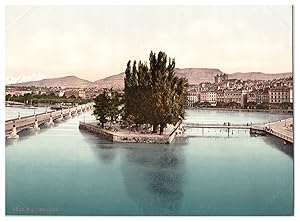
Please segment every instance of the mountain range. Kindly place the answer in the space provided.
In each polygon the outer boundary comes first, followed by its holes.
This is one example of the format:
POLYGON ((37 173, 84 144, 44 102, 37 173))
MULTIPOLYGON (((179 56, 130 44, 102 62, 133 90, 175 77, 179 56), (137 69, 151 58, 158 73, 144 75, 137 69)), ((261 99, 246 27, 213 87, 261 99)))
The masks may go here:
MULTIPOLYGON (((35 86, 40 87, 44 86, 51 87, 74 88, 107 88, 124 89, 124 78, 125 74, 123 71, 122 73, 110 76, 93 82, 73 76, 68 76, 57 78, 52 78, 35 81, 24 82, 12 84, 7 85, 9 86, 35 86)), ((176 68, 176 75, 179 77, 184 77, 188 79, 189 84, 198 84, 201 82, 214 82, 214 76, 223 72, 218 69, 204 68, 184 68, 182 69, 176 68)), ((229 74, 228 79, 257 80, 269 80, 289 77, 293 76, 291 72, 281 73, 275 73, 249 72, 244 73, 240 72, 229 74)))

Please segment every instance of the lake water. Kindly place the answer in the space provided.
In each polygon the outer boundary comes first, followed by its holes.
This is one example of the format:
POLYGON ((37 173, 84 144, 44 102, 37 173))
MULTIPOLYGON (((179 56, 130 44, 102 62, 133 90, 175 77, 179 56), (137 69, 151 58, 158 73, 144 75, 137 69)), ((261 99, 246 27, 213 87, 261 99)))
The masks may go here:
MULTIPOLYGON (((90 112, 56 124, 51 128, 42 127, 39 133, 21 132, 19 140, 6 140, 6 214, 63 215, 293 215, 293 158, 291 154, 292 145, 284 145, 281 140, 271 137, 252 137, 247 130, 236 130, 230 131, 229 138, 227 131, 213 130, 188 130, 187 134, 194 137, 180 138, 170 145, 133 144, 112 143, 78 129, 79 120, 95 120, 90 112)), ((186 122, 222 122, 240 123, 251 122, 255 123, 286 118, 290 116, 261 113, 233 113, 210 111, 188 110, 186 122)))
POLYGON ((34 113, 37 114, 46 112, 47 109, 48 113, 50 111, 54 111, 47 107, 37 107, 32 109, 30 108, 25 108, 9 107, 5 107, 5 120, 13 119, 18 118, 19 113, 21 117, 26 116, 34 115, 34 113))

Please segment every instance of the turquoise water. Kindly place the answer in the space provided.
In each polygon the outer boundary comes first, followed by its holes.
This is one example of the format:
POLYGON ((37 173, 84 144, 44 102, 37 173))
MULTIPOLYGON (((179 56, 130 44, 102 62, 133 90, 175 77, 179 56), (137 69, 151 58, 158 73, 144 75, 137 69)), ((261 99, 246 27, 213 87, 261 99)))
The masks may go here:
MULTIPOLYGON (((114 144, 78 129, 78 120, 94 120, 89 112, 60 123, 50 128, 43 127, 38 133, 21 132, 19 140, 13 140, 6 141, 6 214, 63 215, 293 215, 293 158, 291 153, 292 145, 283 145, 281 140, 271 137, 251 137, 248 131, 242 130, 230 131, 229 138, 227 131, 213 130, 188 130, 187 134, 194 137, 177 139, 173 144, 167 145, 135 144, 114 144)), ((269 118, 278 119, 288 117, 284 115, 271 115, 263 113, 232 113, 197 111, 188 111, 187 121, 206 122, 214 117, 216 121, 239 122, 244 121, 255 122, 267 122, 269 118)))

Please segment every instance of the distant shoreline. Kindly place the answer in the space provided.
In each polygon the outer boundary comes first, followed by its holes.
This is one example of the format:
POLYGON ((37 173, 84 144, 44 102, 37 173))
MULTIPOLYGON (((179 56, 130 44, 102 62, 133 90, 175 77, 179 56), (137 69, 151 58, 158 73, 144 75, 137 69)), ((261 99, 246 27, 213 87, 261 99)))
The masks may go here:
POLYGON ((230 108, 198 108, 190 107, 186 109, 195 110, 200 110, 213 111, 217 111, 234 112, 262 112, 274 114, 293 114, 293 110, 289 110, 275 109, 270 109, 272 110, 266 109, 248 109, 234 108, 236 109, 230 108))

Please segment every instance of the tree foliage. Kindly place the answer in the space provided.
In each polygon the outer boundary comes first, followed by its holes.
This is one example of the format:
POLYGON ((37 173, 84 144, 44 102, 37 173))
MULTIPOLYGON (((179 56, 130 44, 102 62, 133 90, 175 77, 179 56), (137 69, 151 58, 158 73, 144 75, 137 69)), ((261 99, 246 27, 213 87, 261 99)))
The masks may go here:
POLYGON ((94 101, 95 103, 94 108, 93 115, 95 115, 97 119, 100 123, 102 128, 103 128, 105 123, 108 122, 112 123, 117 120, 122 110, 121 107, 122 101, 122 97, 120 93, 112 89, 108 90, 109 89, 104 89, 104 91, 97 96, 94 101))
POLYGON ((124 117, 125 121, 129 117, 136 124, 151 124, 153 127, 153 132, 157 131, 158 126, 160 126, 160 135, 167 124, 175 124, 181 119, 183 119, 185 114, 184 107, 186 106, 187 98, 187 85, 188 87, 187 79, 183 78, 179 78, 175 76, 175 60, 170 58, 168 59, 166 54, 160 51, 157 55, 151 51, 149 58, 149 67, 145 61, 144 63, 140 61, 138 63, 134 61, 131 67, 131 61, 127 62, 127 67, 125 71, 125 78, 124 117))

